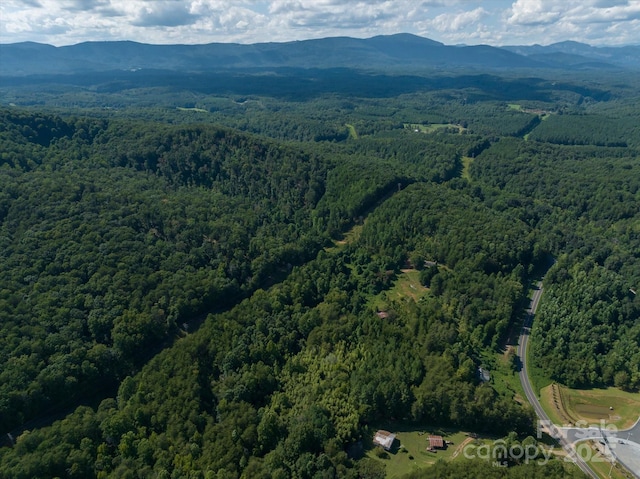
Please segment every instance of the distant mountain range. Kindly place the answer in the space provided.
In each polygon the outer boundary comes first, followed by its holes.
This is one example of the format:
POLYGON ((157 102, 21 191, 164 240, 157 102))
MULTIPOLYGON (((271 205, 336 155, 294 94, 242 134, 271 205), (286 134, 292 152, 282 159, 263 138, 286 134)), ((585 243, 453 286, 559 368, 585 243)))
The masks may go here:
POLYGON ((152 45, 127 41, 105 42, 89 42, 61 47, 29 42, 0 45, 0 76, 9 77, 33 75, 68 74, 122 70, 152 69, 185 72, 207 72, 219 70, 261 68, 338 68, 343 67, 373 70, 411 70, 457 68, 492 69, 530 68, 595 69, 640 69, 640 46, 611 47, 601 48, 575 42, 565 42, 548 45, 494 47, 485 45, 467 46, 452 46, 410 34, 396 34, 363 39, 339 37, 280 43, 261 43, 251 44, 217 43, 197 45, 152 45))

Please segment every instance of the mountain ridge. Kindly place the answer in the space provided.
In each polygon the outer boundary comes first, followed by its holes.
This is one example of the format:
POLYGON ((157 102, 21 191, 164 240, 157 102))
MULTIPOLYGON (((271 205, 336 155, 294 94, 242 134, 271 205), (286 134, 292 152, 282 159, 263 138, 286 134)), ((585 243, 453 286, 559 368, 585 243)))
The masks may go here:
POLYGON ((453 46, 408 33, 390 35, 380 35, 364 39, 345 36, 283 42, 270 42, 249 44, 229 43, 187 44, 148 44, 130 40, 85 42, 60 47, 34 42, 0 44, 0 75, 9 77, 45 74, 66 74, 118 70, 156 69, 187 72, 208 71, 223 69, 296 67, 307 68, 328 68, 343 67, 373 70, 399 69, 404 70, 452 68, 467 67, 477 69, 536 68, 615 68, 640 69, 640 47, 597 47, 570 41, 544 46, 539 45, 498 47, 487 45, 453 46), (570 55, 562 58, 559 54, 570 55))

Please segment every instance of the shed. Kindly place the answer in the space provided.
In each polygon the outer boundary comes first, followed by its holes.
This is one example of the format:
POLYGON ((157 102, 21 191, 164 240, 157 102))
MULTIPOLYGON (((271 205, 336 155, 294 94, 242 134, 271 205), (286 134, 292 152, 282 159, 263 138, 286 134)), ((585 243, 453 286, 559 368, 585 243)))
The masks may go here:
POLYGON ((442 436, 438 436, 430 435, 428 439, 429 441, 429 449, 443 449, 445 448, 445 444, 442 436))
POLYGON ((394 441, 397 436, 388 431, 383 430, 379 430, 375 433, 373 441, 374 445, 378 445, 387 451, 391 450, 394 441))

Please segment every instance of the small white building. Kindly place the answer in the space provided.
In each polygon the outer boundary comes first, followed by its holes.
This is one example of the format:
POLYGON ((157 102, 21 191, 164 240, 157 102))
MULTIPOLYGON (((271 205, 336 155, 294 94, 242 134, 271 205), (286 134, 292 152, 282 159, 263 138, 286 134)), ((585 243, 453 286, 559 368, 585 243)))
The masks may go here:
POLYGON ((380 446, 387 451, 391 450, 393 443, 396 437, 396 435, 384 430, 380 430, 376 432, 373 440, 373 444, 380 446))

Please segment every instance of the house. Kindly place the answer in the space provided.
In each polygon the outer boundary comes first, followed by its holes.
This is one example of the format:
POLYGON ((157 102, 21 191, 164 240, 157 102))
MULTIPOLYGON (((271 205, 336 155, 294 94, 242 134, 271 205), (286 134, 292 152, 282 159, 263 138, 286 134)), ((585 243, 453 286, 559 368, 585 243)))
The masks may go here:
POLYGON ((396 437, 396 435, 384 430, 378 430, 375 434, 373 440, 373 444, 380 446, 387 451, 391 450, 393 443, 396 437))
POLYGON ((430 435, 428 438, 429 442, 429 446, 428 450, 444 449, 445 447, 445 443, 442 436, 438 436, 430 435))

